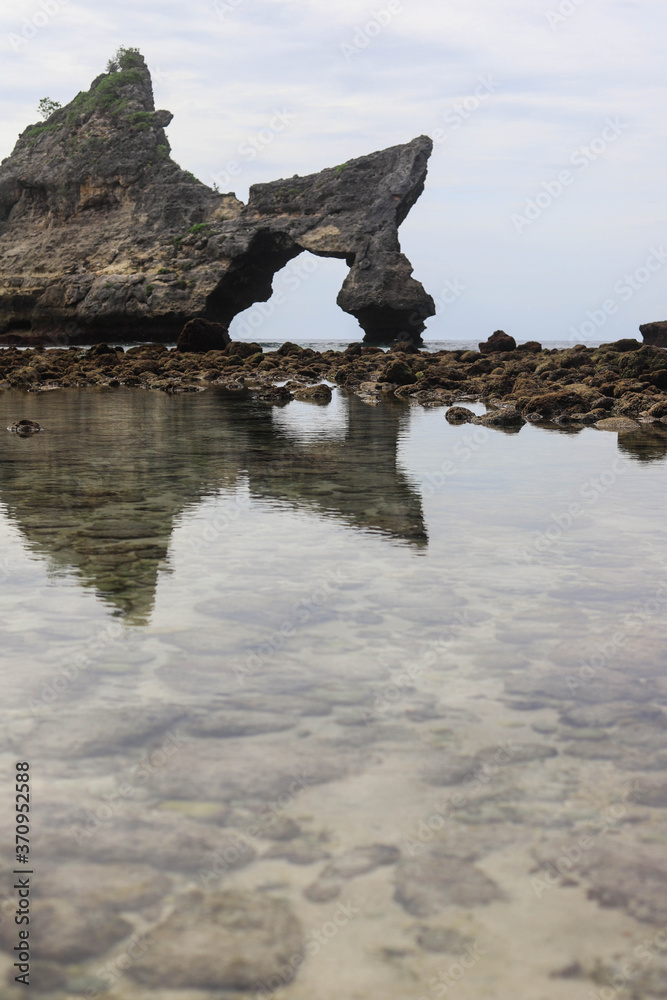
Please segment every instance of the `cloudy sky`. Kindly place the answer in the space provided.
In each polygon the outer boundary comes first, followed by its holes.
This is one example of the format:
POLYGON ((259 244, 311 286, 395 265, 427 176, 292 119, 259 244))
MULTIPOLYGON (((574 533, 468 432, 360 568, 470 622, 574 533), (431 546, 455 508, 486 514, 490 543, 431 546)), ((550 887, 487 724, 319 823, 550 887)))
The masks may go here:
MULTIPOLYGON (((638 323, 667 318, 667 216, 664 175, 667 148, 664 40, 667 23, 665 0, 359 0, 114 0, 13 0, 0 8, 0 158, 9 154, 20 131, 36 119, 37 100, 47 95, 65 104, 100 72, 119 45, 140 47, 152 70, 157 105, 175 112, 168 133, 175 159, 205 182, 246 199, 250 183, 309 173, 426 133, 436 140, 426 190, 401 229, 402 246, 439 308, 425 335, 429 339, 480 339, 501 327, 521 340, 607 340, 636 335, 638 323)), ((334 305, 346 270, 343 262, 303 258, 291 263, 292 278, 276 277, 281 301, 256 323, 255 336, 263 339, 358 338, 358 326, 334 305)), ((239 316, 236 335, 254 334, 239 316)))

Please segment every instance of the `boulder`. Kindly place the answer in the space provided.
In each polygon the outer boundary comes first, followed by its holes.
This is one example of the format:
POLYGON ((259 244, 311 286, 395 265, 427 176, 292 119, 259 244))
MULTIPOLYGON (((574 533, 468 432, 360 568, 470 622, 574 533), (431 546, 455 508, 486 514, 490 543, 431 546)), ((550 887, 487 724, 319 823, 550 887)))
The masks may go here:
POLYGON ((211 350, 223 350, 231 343, 227 328, 221 324, 196 317, 185 324, 178 338, 177 349, 182 352, 205 353, 211 350))
POLYGON ((598 429, 602 430, 622 433, 636 430, 640 427, 639 423, 625 416, 609 417, 597 421, 595 425, 598 429))
POLYGON ((667 321, 658 321, 640 325, 639 329, 642 335, 644 343, 656 347, 663 348, 667 348, 667 321))
POLYGON ((483 415, 475 420, 476 423, 486 426, 500 428, 519 428, 524 425, 526 421, 518 410, 509 407, 492 410, 483 415))
POLYGON ((494 331, 487 341, 479 344, 479 349, 481 353, 485 354, 514 351, 517 347, 515 339, 503 331, 494 331))
POLYGON ((648 411, 648 416, 655 419, 667 416, 667 400, 664 399, 652 405, 648 411))
POLYGON ((226 355, 232 357, 239 357, 242 359, 247 359, 259 353, 263 353, 260 345, 254 342, 234 341, 228 341, 225 350, 226 355))
POLYGON ((324 383, 312 386, 308 386, 294 391, 294 400, 301 401, 312 402, 326 404, 332 401, 332 391, 331 387, 324 383))
POLYGON ((632 338, 625 338, 617 341, 601 345, 600 349, 612 350, 621 353, 625 353, 639 350, 643 346, 640 342, 632 338))
POLYGON ((408 364, 398 359, 391 361, 382 369, 377 381, 401 386, 406 385, 410 385, 416 382, 416 375, 408 364))
POLYGON ((452 424, 458 424, 469 423, 474 420, 475 414, 470 410, 461 406, 451 406, 445 414, 445 417, 448 422, 452 424))

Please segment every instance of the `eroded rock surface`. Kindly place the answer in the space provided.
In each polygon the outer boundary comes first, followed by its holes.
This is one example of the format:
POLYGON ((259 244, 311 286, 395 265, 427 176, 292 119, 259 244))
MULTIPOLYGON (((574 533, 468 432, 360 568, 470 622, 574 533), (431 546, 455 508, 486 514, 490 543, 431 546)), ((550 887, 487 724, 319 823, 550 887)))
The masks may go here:
MULTIPOLYGON (((98 76, 89 89, 45 121, 28 127, 0 168, 0 328, 5 342, 72 343, 109 338, 176 340, 185 322, 198 317, 227 326, 237 313, 271 296, 273 275, 301 252, 344 259, 351 269, 338 297, 339 306, 357 318, 369 343, 420 342, 425 319, 436 312, 432 298, 412 276, 412 267, 400 248, 397 230, 423 190, 432 143, 428 136, 344 163, 316 174, 252 186, 248 204, 209 188, 173 162, 164 129, 173 116, 168 111, 155 111, 150 73, 141 54, 128 50, 115 71, 98 76)), ((215 346, 224 346, 224 335, 219 330, 215 346)))

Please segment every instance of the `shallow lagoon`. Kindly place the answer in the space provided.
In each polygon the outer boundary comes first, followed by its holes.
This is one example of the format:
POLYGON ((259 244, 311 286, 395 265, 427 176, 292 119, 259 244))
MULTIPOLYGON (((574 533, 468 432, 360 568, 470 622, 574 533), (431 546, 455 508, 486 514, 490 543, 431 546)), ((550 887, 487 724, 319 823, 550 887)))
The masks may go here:
MULTIPOLYGON (((667 994, 667 745, 664 713, 667 591, 667 542, 661 520, 667 477, 667 430, 655 424, 629 435, 525 426, 518 434, 447 424, 443 409, 366 404, 337 390, 329 407, 293 402, 282 409, 212 391, 178 396, 119 389, 1 394, 1 426, 29 416, 47 429, 33 438, 3 438, 0 488, 4 617, 2 775, 8 789, 15 759, 31 759, 34 778, 35 941, 42 944, 33 987, 38 995, 184 999, 273 995, 280 1000, 523 996, 529 1000, 667 994), (215 928, 204 960, 186 928, 215 928), (210 894, 222 893, 226 918, 210 911, 210 894)), ((14 932, 6 920, 0 928, 6 970, 14 932)))

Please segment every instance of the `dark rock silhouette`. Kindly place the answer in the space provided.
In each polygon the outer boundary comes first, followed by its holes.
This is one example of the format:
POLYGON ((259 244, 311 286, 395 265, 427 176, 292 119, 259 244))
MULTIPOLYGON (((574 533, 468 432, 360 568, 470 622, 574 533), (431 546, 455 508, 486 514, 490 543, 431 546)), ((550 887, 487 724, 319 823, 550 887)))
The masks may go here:
POLYGON ((499 330, 493 333, 486 341, 479 344, 479 349, 480 353, 485 354, 514 351, 517 345, 515 339, 503 331, 499 330))
POLYGON ((644 343, 656 347, 667 348, 667 321, 659 321, 641 325, 639 329, 642 335, 644 343))
POLYGON ((341 308, 357 318, 369 343, 420 342, 425 319, 435 313, 433 300, 412 276, 412 267, 400 249, 397 230, 423 190, 432 143, 426 136, 313 174, 252 186, 248 204, 208 188, 172 161, 164 128, 172 119, 169 111, 155 111, 150 72, 139 52, 125 51, 116 70, 98 76, 89 89, 43 122, 27 127, 0 169, 0 337, 4 343, 78 343, 111 339, 175 340, 188 320, 202 318, 228 326, 233 317, 256 302, 270 299, 273 275, 301 252, 344 259, 351 269, 337 300, 341 308))
POLYGON ((221 324, 212 322, 201 318, 188 320, 178 338, 177 347, 179 351, 200 353, 204 353, 213 350, 221 350, 228 346, 231 342, 227 329, 221 324))

